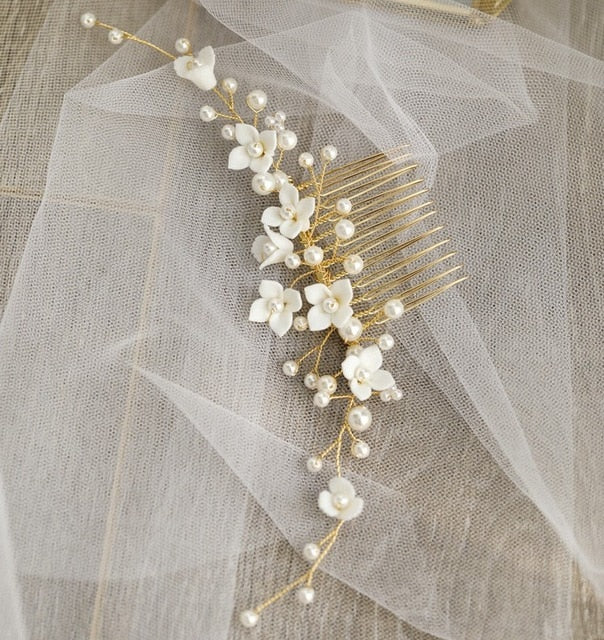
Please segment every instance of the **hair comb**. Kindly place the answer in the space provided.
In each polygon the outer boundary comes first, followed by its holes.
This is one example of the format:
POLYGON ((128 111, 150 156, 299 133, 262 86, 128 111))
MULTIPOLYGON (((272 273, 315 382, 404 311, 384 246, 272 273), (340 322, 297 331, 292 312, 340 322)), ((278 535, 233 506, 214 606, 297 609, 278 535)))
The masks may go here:
POLYGON ((385 353, 394 347, 394 338, 382 327, 444 292, 465 279, 454 260, 455 252, 445 250, 449 240, 442 237, 443 226, 430 226, 435 211, 426 186, 406 145, 337 165, 338 150, 329 143, 320 149, 318 161, 308 150, 298 154, 293 164, 288 155, 299 145, 296 133, 286 127, 286 116, 281 110, 264 116, 261 130, 258 123, 269 102, 264 90, 251 89, 240 107, 235 103, 239 83, 231 77, 218 82, 214 73, 215 51, 208 45, 194 55, 187 39, 176 40, 178 57, 129 33, 99 21, 88 12, 81 17, 83 27, 107 28, 110 42, 117 44, 127 39, 144 44, 173 60, 174 71, 212 95, 217 107, 205 103, 199 110, 202 122, 222 121, 221 136, 233 145, 226 162, 230 170, 251 172, 251 189, 267 199, 259 221, 263 229, 250 248, 261 269, 281 270, 282 280, 264 279, 259 282, 259 297, 251 302, 249 321, 266 324, 280 337, 289 331, 317 333, 316 345, 282 365, 285 376, 300 376, 311 393, 314 405, 320 409, 336 401, 342 404, 342 416, 329 445, 306 460, 309 473, 321 473, 326 461, 332 461, 335 472, 317 498, 317 508, 335 523, 319 541, 307 543, 301 551, 309 566, 298 578, 256 606, 241 612, 240 621, 246 627, 255 627, 263 611, 295 589, 298 602, 307 605, 315 599, 314 580, 316 572, 342 534, 346 523, 362 514, 364 502, 343 472, 348 456, 361 460, 370 454, 370 445, 360 437, 373 423, 371 403, 399 401, 403 396, 391 373, 382 367, 385 353), (330 372, 324 362, 325 349, 332 340, 342 345, 339 369, 330 372))

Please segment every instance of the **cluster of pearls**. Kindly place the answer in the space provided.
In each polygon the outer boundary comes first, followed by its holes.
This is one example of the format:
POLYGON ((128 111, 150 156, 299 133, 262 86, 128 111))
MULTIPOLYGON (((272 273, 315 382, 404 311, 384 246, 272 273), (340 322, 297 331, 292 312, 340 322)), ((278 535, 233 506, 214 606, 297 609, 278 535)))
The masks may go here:
POLYGON ((383 402, 398 401, 402 399, 403 395, 402 391, 396 387, 391 387, 380 392, 380 398, 383 402))
POLYGON ((305 379, 305 383, 308 387, 307 381, 311 384, 313 384, 313 388, 317 390, 313 398, 313 402, 315 406, 321 408, 325 407, 329 404, 331 397, 337 390, 337 380, 332 375, 325 375, 318 377, 314 374, 308 374, 305 379), (315 377, 309 379, 309 375, 313 375, 315 377))

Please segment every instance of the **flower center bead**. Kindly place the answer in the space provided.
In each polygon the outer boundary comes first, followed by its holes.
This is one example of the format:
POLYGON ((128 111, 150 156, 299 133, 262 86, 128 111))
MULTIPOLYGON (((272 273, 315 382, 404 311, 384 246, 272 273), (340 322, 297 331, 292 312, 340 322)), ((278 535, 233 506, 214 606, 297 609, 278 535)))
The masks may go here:
POLYGON ((356 371, 355 376, 359 383, 366 383, 370 376, 370 372, 367 370, 363 368, 359 367, 356 371))
POLYGON ((281 313, 284 309, 284 305, 282 301, 278 298, 274 298, 269 301, 269 310, 273 313, 281 313))
POLYGON ((350 501, 347 495, 341 494, 334 494, 332 498, 332 502, 335 508, 339 510, 344 509, 350 505, 350 501))
POLYGON ((288 206, 282 207, 281 210, 281 214, 282 218, 288 220, 286 219, 293 220, 296 216, 296 209, 289 205, 288 206))
POLYGON ((249 156, 253 158, 257 158, 261 156, 264 152, 263 145, 259 142, 254 142, 246 145, 246 150, 249 156))
POLYGON ((329 297, 324 300, 322 304, 323 311, 330 314, 334 313, 339 309, 339 304, 337 300, 333 297, 329 297))
POLYGON ((271 242, 266 242, 263 247, 263 252, 265 256, 268 256, 274 253, 277 249, 276 245, 271 242))

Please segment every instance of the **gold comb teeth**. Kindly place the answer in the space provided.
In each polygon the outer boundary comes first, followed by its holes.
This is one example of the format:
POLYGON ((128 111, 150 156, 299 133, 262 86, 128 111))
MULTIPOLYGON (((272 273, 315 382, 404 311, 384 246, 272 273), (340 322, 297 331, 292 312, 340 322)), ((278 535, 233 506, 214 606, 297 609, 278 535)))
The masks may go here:
POLYGON ((370 428, 374 417, 366 403, 397 401, 403 396, 391 373, 382 368, 383 355, 394 346, 394 338, 380 326, 399 317, 464 280, 460 265, 449 266, 456 252, 445 252, 449 240, 441 237, 442 226, 429 226, 436 210, 406 146, 377 153, 338 167, 333 164, 339 154, 333 144, 322 147, 318 164, 310 152, 299 153, 297 163, 305 173, 301 183, 283 169, 287 154, 297 146, 297 134, 286 127, 286 116, 281 110, 264 117, 264 130, 256 128, 269 100, 261 88, 249 91, 242 106, 236 106, 237 81, 227 76, 219 84, 214 73, 215 53, 209 45, 193 55, 189 41, 180 37, 175 44, 177 58, 155 45, 100 21, 90 12, 80 18, 85 28, 97 26, 109 30, 109 41, 115 44, 129 40, 148 46, 172 60, 177 75, 188 80, 220 102, 220 112, 213 105, 200 106, 201 121, 222 120, 221 136, 235 145, 228 156, 228 169, 252 171, 251 190, 270 199, 260 217, 265 232, 254 240, 251 251, 262 269, 282 264, 295 273, 286 287, 276 280, 263 279, 259 285, 260 297, 251 304, 249 321, 266 323, 280 337, 293 328, 298 332, 315 332, 320 335, 315 345, 300 356, 283 364, 283 373, 293 378, 304 370, 304 385, 313 392, 313 404, 320 409, 334 402, 343 402, 342 419, 328 446, 305 461, 309 473, 320 473, 327 459, 332 459, 335 473, 317 499, 318 508, 336 523, 319 541, 307 543, 300 551, 310 566, 298 578, 260 604, 241 613, 240 620, 245 627, 256 627, 261 612, 296 588, 298 602, 309 605, 315 598, 313 583, 316 572, 340 536, 344 524, 360 515, 365 503, 342 473, 346 450, 352 458, 363 459, 370 454, 370 445, 358 436, 370 428), (330 371, 324 360, 326 345, 337 334, 347 350, 338 370, 330 371))

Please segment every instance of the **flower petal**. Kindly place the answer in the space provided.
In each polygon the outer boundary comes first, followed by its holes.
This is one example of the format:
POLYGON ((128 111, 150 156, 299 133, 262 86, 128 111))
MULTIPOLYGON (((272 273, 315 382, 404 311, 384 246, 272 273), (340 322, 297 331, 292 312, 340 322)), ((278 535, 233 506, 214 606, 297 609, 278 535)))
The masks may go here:
POLYGON ((383 358, 382 357, 382 353, 377 345, 372 345, 364 349, 363 349, 359 355, 360 363, 361 366, 371 372, 375 372, 381 367, 383 358))
POLYGON ((350 388, 353 393, 359 400, 364 401, 368 399, 371 395, 372 391, 371 386, 367 383, 361 383, 354 378, 349 381, 350 388))
POLYGON ((280 231, 285 237, 293 239, 300 233, 301 229, 301 225, 298 221, 287 219, 289 220, 282 220, 280 227, 280 231))
MULTIPOLYGON (((288 239, 283 236, 279 233, 266 227, 265 232, 272 242, 280 249, 286 254, 293 253, 294 247, 293 243, 288 239)), ((280 208, 274 207, 278 209, 280 208)))
POLYGON ((252 245, 251 252, 255 259, 260 263, 264 261, 263 249, 264 245, 270 240, 266 235, 261 235, 256 237, 252 245))
POLYGON ((211 67, 195 67, 188 78, 201 89, 206 91, 214 88, 217 83, 214 73, 211 67))
POLYGON ((259 135, 257 129, 251 125, 241 123, 237 123, 235 127, 235 136, 237 141, 241 145, 246 145, 255 142, 259 141, 259 135))
POLYGON ((330 289, 325 285, 321 283, 317 283, 305 287, 304 292, 307 300, 310 304, 315 305, 322 303, 325 299, 331 296, 330 289))
POLYGON ((193 60, 193 56, 189 55, 181 56, 176 58, 173 63, 176 74, 180 77, 184 78, 188 78, 190 71, 187 64, 193 60))
POLYGON ((297 212, 299 217, 306 219, 310 219, 314 211, 315 205, 315 197, 305 197, 299 201, 296 207, 297 212))
POLYGON ((263 155, 263 156, 256 158, 251 159, 250 168, 256 173, 264 173, 268 172, 271 166, 273 159, 273 155, 263 155))
POLYGON ((254 301, 251 306, 249 316, 249 321, 256 322, 265 322, 269 319, 270 313, 267 302, 263 297, 254 301))
POLYGON ((235 170, 245 169, 245 168, 249 167, 251 158, 243 146, 237 146, 231 150, 228 160, 228 168, 235 170))
POLYGON ((214 50, 212 46, 206 46, 199 51, 196 56, 196 60, 202 65, 211 67, 213 69, 215 62, 215 54, 214 50))
POLYGON ((272 156, 276 148, 277 142, 277 136, 276 131, 272 130, 264 130, 259 135, 259 139, 263 146, 265 150, 265 154, 272 156))
POLYGON ((353 309, 349 306, 340 306, 331 316, 331 320, 334 326, 338 328, 342 327, 349 321, 353 314, 353 309))
POLYGON ((359 365, 359 357, 352 355, 350 355, 343 361, 341 367, 343 374, 348 380, 352 380, 359 365))
POLYGON ((339 519, 346 521, 350 520, 358 516, 362 511, 364 504, 363 498, 358 497, 354 497, 350 502, 349 506, 345 509, 341 510, 338 515, 339 519))
POLYGON ((372 388, 373 389, 379 391, 390 388, 395 385, 395 381, 391 373, 382 369, 380 369, 372 373, 368 381, 372 388))
POLYGON ((307 315, 308 324, 310 331, 318 331, 326 329, 331 325, 331 320, 330 315, 326 313, 318 306, 313 306, 309 311, 307 315))
POLYGON ((272 264, 276 264, 284 261, 284 256, 283 252, 278 249, 272 253, 260 264, 259 269, 263 269, 263 268, 272 264))
POLYGON ((285 304, 287 310, 292 312, 296 312, 300 310, 302 306, 302 299, 300 294, 297 290, 290 288, 284 290, 283 296, 283 300, 285 304))
POLYGON ((335 297, 341 306, 344 305, 349 305, 353 298, 353 291, 352 286, 350 280, 346 278, 335 281, 330 287, 333 297, 335 297))
POLYGON ((265 209, 263 213, 261 218, 261 222, 265 225, 275 226, 279 226, 283 222, 283 218, 281 216, 281 207, 272 206, 265 209))
POLYGON ((259 287, 259 292, 262 298, 268 299, 277 298, 281 299, 283 294, 283 287, 279 282, 270 280, 261 280, 259 287))
POLYGON ((280 337, 286 334, 292 325, 293 321, 293 314, 289 311, 285 310, 280 313, 272 313, 269 319, 269 325, 274 332, 280 337))
POLYGON ((330 517, 338 517, 339 513, 333 504, 332 499, 332 495, 329 491, 325 490, 320 492, 318 499, 318 505, 321 511, 330 517))
POLYGON ((350 481, 345 478, 341 477, 334 477, 330 479, 328 486, 331 494, 342 494, 351 499, 355 497, 356 493, 354 487, 350 481))
POLYGON ((287 183, 281 189, 279 193, 279 200, 283 206, 292 206, 297 207, 299 197, 299 193, 297 189, 293 184, 287 183))

